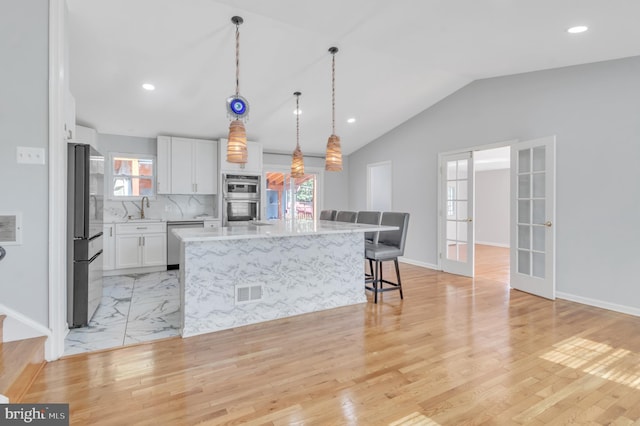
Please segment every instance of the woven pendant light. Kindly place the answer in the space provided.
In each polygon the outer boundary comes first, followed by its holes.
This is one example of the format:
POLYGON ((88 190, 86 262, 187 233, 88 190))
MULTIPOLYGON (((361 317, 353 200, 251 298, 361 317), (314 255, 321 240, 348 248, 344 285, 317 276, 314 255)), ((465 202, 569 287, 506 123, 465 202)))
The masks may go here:
POLYGON ((338 51, 338 47, 332 47, 328 49, 332 56, 332 133, 328 140, 327 144, 325 164, 325 171, 331 171, 338 172, 343 170, 342 161, 342 156, 340 140, 339 136, 336 135, 335 128, 335 55, 338 51))
POLYGON ((227 162, 233 163, 246 164, 248 160, 246 133, 244 122, 248 115, 249 107, 248 101, 239 94, 239 25, 243 24, 243 19, 238 16, 234 16, 231 20, 236 27, 236 88, 235 95, 231 96, 227 99, 227 110, 229 117, 233 119, 230 124, 227 148, 227 162))
POLYGON ((233 163, 246 163, 248 159, 248 155, 246 141, 246 131, 243 122, 240 120, 233 120, 230 125, 227 148, 227 161, 233 163))
POLYGON ((296 97, 296 147, 293 153, 292 159, 291 170, 291 177, 296 178, 301 178, 305 176, 304 167, 304 160, 302 152, 300 148, 299 141, 299 119, 300 115, 299 102, 299 98, 302 92, 295 92, 294 94, 296 97))

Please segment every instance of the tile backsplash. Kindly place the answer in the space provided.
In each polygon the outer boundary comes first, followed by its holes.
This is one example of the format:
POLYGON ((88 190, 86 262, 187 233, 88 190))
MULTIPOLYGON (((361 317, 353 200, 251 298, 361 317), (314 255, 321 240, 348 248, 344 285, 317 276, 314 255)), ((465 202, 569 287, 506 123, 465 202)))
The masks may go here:
MULTIPOLYGON (((145 217, 150 218, 168 220, 181 220, 192 219, 198 216, 207 216, 215 219, 219 218, 217 204, 217 195, 158 195, 153 199, 149 199, 149 207, 145 207, 145 217)), ((141 200, 132 201, 105 200, 104 207, 104 223, 126 219, 130 216, 134 218, 139 218, 141 210, 141 200)))

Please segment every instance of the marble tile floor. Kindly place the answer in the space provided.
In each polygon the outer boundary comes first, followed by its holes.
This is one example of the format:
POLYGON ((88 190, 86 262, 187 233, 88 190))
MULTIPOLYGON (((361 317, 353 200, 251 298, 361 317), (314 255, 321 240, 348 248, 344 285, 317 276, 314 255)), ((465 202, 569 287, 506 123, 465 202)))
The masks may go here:
POLYGON ((68 355, 110 348, 180 335, 180 306, 178 270, 152 273, 105 277, 103 287, 103 298, 87 328, 71 329, 65 340, 65 350, 64 355, 68 355))

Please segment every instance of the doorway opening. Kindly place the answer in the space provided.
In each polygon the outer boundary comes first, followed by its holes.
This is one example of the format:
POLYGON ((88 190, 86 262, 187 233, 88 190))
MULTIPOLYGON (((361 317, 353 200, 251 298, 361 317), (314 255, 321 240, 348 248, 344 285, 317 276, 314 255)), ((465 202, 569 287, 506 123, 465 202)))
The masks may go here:
MULTIPOLYGON (((438 233, 439 265, 443 271, 474 278, 475 271, 476 225, 476 178, 474 156, 479 158, 479 165, 489 163, 482 160, 482 151, 509 146, 510 151, 509 172, 509 210, 508 220, 503 218, 500 222, 508 224, 508 247, 509 257, 508 284, 512 288, 550 299, 555 299, 555 135, 521 142, 504 143, 439 154, 438 193, 439 224, 438 233)), ((489 214, 495 219, 496 211, 492 210, 489 214)), ((503 213, 508 209, 504 208, 498 211, 503 213)), ((503 279, 506 271, 503 267, 503 279)), ((478 240, 483 243, 481 235, 478 240)))
POLYGON ((474 267, 475 277, 488 279, 509 285, 510 259, 509 255, 510 245, 510 163, 511 150, 509 145, 502 147, 473 151, 474 175, 475 211, 474 215, 475 227, 475 257, 474 267))

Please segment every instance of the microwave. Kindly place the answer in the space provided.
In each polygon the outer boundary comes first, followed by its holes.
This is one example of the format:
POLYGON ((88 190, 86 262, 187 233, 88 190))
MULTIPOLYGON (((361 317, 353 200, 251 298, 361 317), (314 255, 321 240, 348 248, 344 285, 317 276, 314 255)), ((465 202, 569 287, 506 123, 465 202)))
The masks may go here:
POLYGON ((223 176, 223 193, 226 198, 260 198, 260 176, 242 175, 235 175, 227 174, 223 176))

